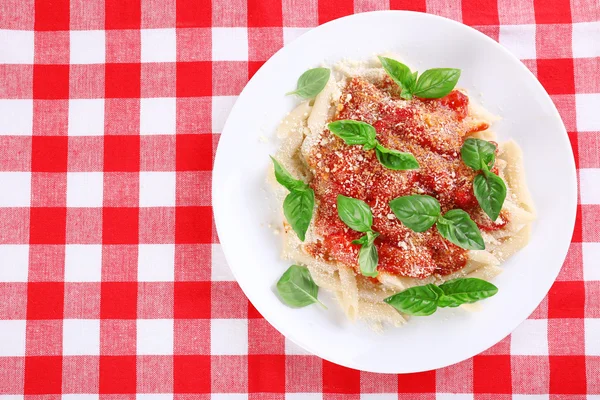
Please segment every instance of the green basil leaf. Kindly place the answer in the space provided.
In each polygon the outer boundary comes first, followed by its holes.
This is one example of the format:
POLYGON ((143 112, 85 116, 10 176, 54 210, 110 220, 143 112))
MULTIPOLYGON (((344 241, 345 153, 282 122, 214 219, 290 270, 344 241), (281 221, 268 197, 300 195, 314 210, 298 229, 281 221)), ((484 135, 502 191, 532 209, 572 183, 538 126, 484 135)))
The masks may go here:
POLYGON ((441 307, 456 307, 462 304, 471 303, 493 296, 498 292, 498 288, 493 284, 481 279, 475 278, 459 278, 447 282, 439 286, 444 295, 440 297, 438 305, 441 307))
POLYGON ((497 175, 484 168, 484 173, 476 176, 473 183, 474 193, 479 205, 492 221, 496 221, 502 208, 507 192, 506 186, 502 179, 497 175))
POLYGON ((481 169, 483 164, 487 165, 489 169, 494 165, 496 146, 488 141, 474 138, 470 138, 465 140, 461 148, 461 157, 464 163, 471 168, 476 171, 481 169))
POLYGON ((415 158, 411 153, 405 153, 397 151, 392 149, 388 149, 384 147, 379 144, 377 144, 375 149, 377 158, 382 165, 389 169, 394 170, 406 170, 417 169, 419 168, 419 164, 415 158))
POLYGON ((289 306, 297 308, 307 306, 316 302, 326 308, 317 298, 319 289, 313 280, 309 270, 305 267, 296 265, 292 265, 282 276, 276 284, 277 291, 282 301, 289 306))
POLYGON ((274 165, 274 169, 275 175, 277 182, 286 188, 290 191, 299 190, 304 190, 308 188, 307 184, 301 180, 298 180, 292 177, 292 176, 275 158, 271 156, 274 165))
POLYGON ((440 98, 449 94, 456 85, 459 79, 461 72, 459 69, 447 68, 436 68, 427 70, 420 75, 414 88, 413 95, 423 98, 440 98))
POLYGON ((301 241, 305 241, 305 235, 313 215, 314 203, 314 191, 309 188, 304 190, 294 191, 287 195, 284 201, 283 206, 284 215, 294 231, 295 231, 301 241))
POLYGON ((370 231, 368 231, 366 235, 362 238, 366 238, 365 242, 362 246, 359 252, 359 264, 360 270, 362 275, 372 277, 376 277, 378 274, 377 270, 378 260, 378 252, 376 247, 374 243, 375 238, 380 234, 370 231))
POLYGON ((339 218, 349 227, 354 230, 360 232, 366 232, 370 231, 373 220, 371 209, 364 201, 341 195, 337 195, 337 209, 339 218))
POLYGON ((440 205, 437 199, 426 195, 412 195, 408 196, 402 196, 390 201, 389 205, 392 211, 401 222, 410 229, 416 232, 424 232, 434 225, 441 213, 440 205))
POLYGON ((304 98, 312 98, 318 95, 326 85, 330 77, 331 71, 327 68, 313 68, 315 69, 310 69, 303 73, 298 80, 297 85, 297 89, 294 91, 286 93, 286 95, 294 94, 304 98))
MULTIPOLYGON (((439 297, 443 296, 444 292, 437 286, 435 284, 431 284, 430 288, 435 291, 438 295, 439 297)), ((438 302, 439 304, 439 300, 438 298, 438 302)))
POLYGON ((463 303, 459 303, 455 301, 452 297, 444 296, 443 291, 438 300, 438 307, 452 307, 452 308, 460 306, 463 303))
POLYGON ((399 311, 406 314, 417 316, 425 316, 433 314, 436 310, 439 296, 439 289, 432 284, 421 286, 417 286, 410 288, 384 299, 386 303, 392 306, 399 311))
POLYGON ((358 239, 352 241, 351 243, 353 244, 362 245, 360 246, 367 244, 368 242, 368 237, 366 234, 364 235, 358 239))
POLYGON ((455 209, 449 211, 438 219, 436 226, 441 236, 458 246, 465 249, 472 250, 485 250, 485 244, 478 227, 471 219, 468 213, 460 209, 455 209))
POLYGON ((393 59, 379 56, 379 59, 385 71, 401 89, 401 97, 405 99, 411 99, 413 90, 416 82, 417 74, 415 71, 414 75, 407 66, 393 59))
POLYGON ((329 130, 334 134, 344 140, 345 143, 349 145, 364 145, 365 150, 372 149, 376 144, 376 131, 374 127, 367 123, 361 121, 345 120, 340 120, 329 123, 328 126, 329 130))

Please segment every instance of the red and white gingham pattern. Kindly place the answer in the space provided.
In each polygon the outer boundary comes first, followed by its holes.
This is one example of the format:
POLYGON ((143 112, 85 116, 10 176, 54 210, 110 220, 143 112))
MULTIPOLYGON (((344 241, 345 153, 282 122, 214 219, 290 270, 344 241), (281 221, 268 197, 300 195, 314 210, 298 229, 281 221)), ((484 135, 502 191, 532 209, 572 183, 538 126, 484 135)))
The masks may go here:
POLYGON ((379 399, 488 399, 600 399, 600 2, 594 0, 198 0, 1 0, 0 5, 0 399, 121 399, 251 399, 263 398, 299 400, 348 398, 379 399), (542 304, 511 336, 476 357, 444 369, 411 375, 379 375, 346 369, 309 355, 281 337, 249 303, 228 271, 213 225, 210 193, 213 156, 226 115, 248 79, 271 54, 309 28, 350 13, 389 8, 425 11, 455 19, 475 27, 511 49, 538 77, 553 98, 565 122, 577 160, 580 194, 576 226, 570 251, 559 278, 542 304))

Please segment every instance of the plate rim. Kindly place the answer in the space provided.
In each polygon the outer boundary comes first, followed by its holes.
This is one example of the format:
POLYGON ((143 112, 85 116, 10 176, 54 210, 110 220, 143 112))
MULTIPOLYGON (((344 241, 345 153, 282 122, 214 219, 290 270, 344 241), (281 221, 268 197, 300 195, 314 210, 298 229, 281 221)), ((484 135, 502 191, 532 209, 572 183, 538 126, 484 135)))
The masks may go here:
MULTIPOLYGON (((239 106, 239 100, 247 90, 251 83, 260 80, 265 70, 265 66, 269 64, 272 59, 279 56, 284 50, 298 46, 299 42, 328 27, 349 19, 364 18, 366 14, 376 16, 381 14, 418 15, 440 20, 460 28, 465 28, 485 41, 492 46, 517 62, 519 66, 543 92, 551 105, 552 112, 560 123, 563 144, 571 148, 568 169, 573 197, 571 202, 574 206, 572 210, 566 210, 570 234, 571 239, 575 228, 578 190, 577 173, 575 159, 564 123, 551 97, 537 78, 518 58, 502 45, 478 30, 462 23, 442 16, 422 12, 399 10, 379 10, 353 14, 332 20, 308 30, 291 42, 278 50, 266 61, 246 84, 240 93, 225 122, 221 135, 227 132, 231 121, 230 117, 239 106)), ((483 352, 503 340, 527 319, 530 314, 521 319, 518 324, 508 329, 503 329, 501 337, 492 343, 482 348, 471 348, 458 359, 440 364, 432 368, 413 369, 399 372, 384 368, 379 369, 365 368, 350 362, 342 362, 317 353, 309 343, 301 342, 291 335, 271 316, 266 315, 260 308, 256 306, 251 293, 247 288, 251 283, 239 280, 235 270, 231 266, 228 247, 221 242, 223 252, 229 268, 247 298, 260 313, 262 317, 287 339, 303 349, 320 358, 338 365, 367 372, 396 374, 401 373, 413 373, 433 370, 446 367, 463 361, 483 352)), ((225 159, 220 140, 215 155, 211 178, 212 182, 211 199, 218 198, 219 180, 214 178, 219 174, 225 159)), ((219 238, 224 237, 221 233, 224 225, 220 222, 223 213, 218 202, 212 202, 216 230, 219 238)), ((541 298, 532 312, 539 306, 556 280, 562 268, 562 263, 552 278, 549 285, 545 290, 545 295, 541 298)), ((561 258, 563 264, 566 258, 572 238, 569 242, 561 258)))

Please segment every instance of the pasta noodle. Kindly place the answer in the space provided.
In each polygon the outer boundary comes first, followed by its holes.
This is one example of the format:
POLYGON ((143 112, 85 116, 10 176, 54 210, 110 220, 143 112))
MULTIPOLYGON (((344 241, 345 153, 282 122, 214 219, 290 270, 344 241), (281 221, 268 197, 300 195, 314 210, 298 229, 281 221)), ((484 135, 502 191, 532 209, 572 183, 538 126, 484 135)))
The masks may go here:
MULTIPOLYGON (((323 289, 334 293, 349 320, 364 319, 379 329, 386 323, 397 326, 406 322, 407 317, 381 301, 386 297, 413 286, 434 283, 438 284, 448 280, 466 276, 489 280, 501 273, 500 264, 528 243, 535 211, 526 183, 521 150, 513 140, 500 144, 495 166, 507 185, 507 196, 501 214, 511 216, 505 226, 492 232, 483 232, 486 250, 469 251, 467 264, 460 270, 444 276, 432 275, 422 279, 399 276, 381 271, 378 276, 379 284, 375 284, 368 278, 356 274, 355 270, 339 263, 316 259, 308 253, 301 242, 286 223, 284 223, 284 242, 282 258, 307 266, 316 284, 323 289)), ((336 65, 328 83, 312 103, 305 101, 288 114, 276 132, 282 143, 276 158, 293 175, 310 182, 312 174, 305 160, 317 142, 328 121, 333 117, 342 92, 341 88, 349 76, 359 75, 365 79, 380 80, 384 74, 383 69, 372 61, 343 63, 336 65)), ((478 105, 470 104, 468 123, 488 126, 498 119, 478 105)), ((469 136, 489 140, 496 140, 496 134, 489 129, 484 129, 469 136)), ((276 185, 272 171, 268 180, 277 187, 276 194, 281 203, 287 192, 276 185)), ((308 230, 305 243, 313 242, 318 238, 314 232, 314 217, 308 230)))

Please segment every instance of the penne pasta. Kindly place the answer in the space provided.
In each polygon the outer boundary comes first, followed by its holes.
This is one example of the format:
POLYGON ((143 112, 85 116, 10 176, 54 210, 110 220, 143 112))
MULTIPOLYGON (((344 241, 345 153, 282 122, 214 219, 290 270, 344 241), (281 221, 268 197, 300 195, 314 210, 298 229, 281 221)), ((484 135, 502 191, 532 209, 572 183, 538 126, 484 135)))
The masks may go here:
POLYGON ((341 285, 341 289, 342 307, 349 319, 353 321, 356 319, 358 312, 358 285, 353 271, 346 268, 339 268, 338 272, 341 285))
MULTIPOLYGON (((521 150, 514 141, 499 144, 495 165, 498 175, 505 181, 507 188, 507 197, 493 229, 482 232, 486 250, 473 250, 466 252, 464 264, 457 270, 446 272, 436 266, 413 268, 407 276, 380 269, 376 279, 359 274, 356 265, 347 265, 328 255, 315 256, 315 246, 323 244, 326 238, 316 227, 315 217, 311 220, 304 242, 300 241, 285 221, 282 257, 291 262, 307 266, 315 283, 321 288, 334 294, 345 314, 352 321, 359 319, 367 321, 374 329, 381 329, 386 325, 399 326, 406 322, 407 316, 400 313, 382 301, 387 297, 412 287, 431 283, 439 284, 452 279, 468 277, 490 280, 502 272, 501 263, 527 244, 535 214, 531 196, 526 185, 521 150)), ((325 136, 327 122, 347 107, 352 107, 353 95, 343 93, 343 89, 357 76, 369 82, 381 82, 386 76, 378 61, 370 60, 366 62, 337 64, 325 87, 312 102, 304 101, 285 117, 276 133, 283 142, 277 156, 278 160, 293 175, 309 182, 319 174, 322 160, 318 154, 316 158, 312 150, 332 142, 331 135, 325 136)), ((498 119, 479 105, 469 104, 469 115, 464 121, 463 128, 469 133, 473 127, 487 127, 498 119)), ((405 252, 416 252, 413 240, 399 240, 395 244, 401 256, 405 252)), ((496 141, 496 135, 490 128, 468 134, 472 138, 496 141)), ((386 206, 376 203, 370 205, 380 218, 395 219, 386 206)), ((275 185, 278 198, 281 202, 288 192, 277 185, 271 169, 268 181, 275 185)), ((432 115, 424 118, 425 123, 434 125, 443 115, 432 115)), ((450 163, 448 168, 461 168, 460 159, 456 165, 450 163)), ((354 145, 357 154, 365 151, 354 145)), ((401 264, 404 259, 398 256, 396 263, 401 264)), ((477 307, 468 306, 463 308, 473 310, 477 307)), ((360 173, 360 168, 356 168, 354 174, 360 173)), ((318 212, 320 205, 317 200, 316 208, 318 212)), ((428 159, 441 160, 438 156, 428 159)), ((368 102, 364 107, 369 108, 368 102)))
POLYGON ((519 146, 512 140, 503 143, 500 147, 501 153, 498 158, 505 160, 508 166, 505 173, 507 184, 518 200, 520 206, 531 213, 535 215, 535 210, 528 187, 526 182, 522 158, 522 152, 519 146))

